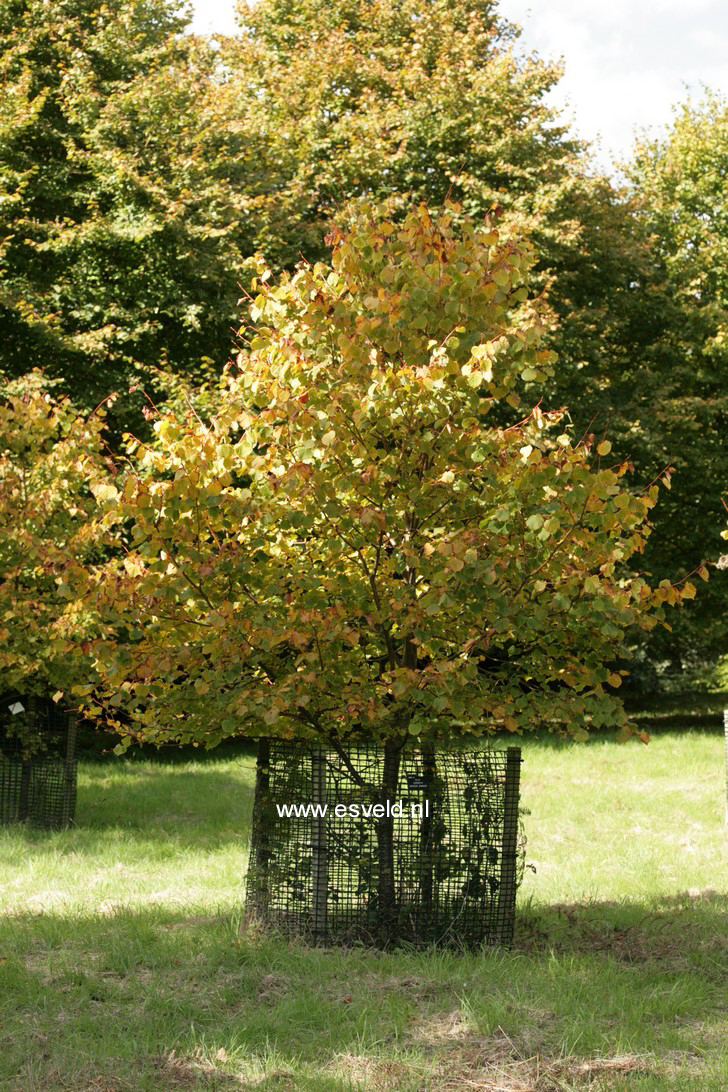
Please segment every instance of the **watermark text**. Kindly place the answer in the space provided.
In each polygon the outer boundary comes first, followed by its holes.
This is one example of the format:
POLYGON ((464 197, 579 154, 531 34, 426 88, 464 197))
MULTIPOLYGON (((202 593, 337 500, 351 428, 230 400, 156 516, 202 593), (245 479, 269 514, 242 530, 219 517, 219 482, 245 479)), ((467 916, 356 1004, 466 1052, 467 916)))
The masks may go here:
POLYGON ((430 801, 425 799, 422 803, 413 803, 405 804, 403 800, 389 801, 385 804, 345 803, 337 803, 331 807, 326 803, 275 804, 279 818, 323 818, 332 815, 336 818, 367 819, 402 818, 408 815, 414 818, 428 818, 430 814, 430 801))

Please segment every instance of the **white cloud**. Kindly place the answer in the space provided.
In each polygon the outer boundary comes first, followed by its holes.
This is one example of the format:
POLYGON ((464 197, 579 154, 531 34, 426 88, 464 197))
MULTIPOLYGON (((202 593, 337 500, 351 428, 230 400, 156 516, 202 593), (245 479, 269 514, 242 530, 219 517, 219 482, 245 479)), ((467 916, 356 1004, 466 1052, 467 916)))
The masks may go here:
POLYGON ((236 5, 234 0, 193 0, 194 15, 191 28, 195 32, 201 34, 213 33, 232 34, 236 31, 235 14, 236 5))
POLYGON ((698 92, 702 83, 728 94, 728 7, 723 0, 692 0, 689 6, 682 0, 609 0, 551 0, 536 6, 531 0, 501 0, 500 14, 524 27, 519 47, 552 58, 563 55, 566 67, 565 77, 553 95, 554 104, 571 103, 578 133, 589 140, 602 135, 601 161, 606 167, 612 155, 625 156, 631 148, 634 128, 659 128, 670 121, 673 105, 686 98, 686 85, 698 92))

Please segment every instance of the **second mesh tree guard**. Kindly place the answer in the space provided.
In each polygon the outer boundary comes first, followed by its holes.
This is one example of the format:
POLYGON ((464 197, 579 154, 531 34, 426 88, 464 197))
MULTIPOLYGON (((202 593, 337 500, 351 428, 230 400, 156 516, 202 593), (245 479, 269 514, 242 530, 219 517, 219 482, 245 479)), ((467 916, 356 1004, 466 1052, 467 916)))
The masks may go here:
POLYGON ((76 722, 49 699, 38 697, 6 696, 0 703, 0 823, 24 822, 46 829, 63 828, 74 818, 77 790, 76 722))
POLYGON ((507 945, 513 940, 516 891, 522 872, 522 847, 519 831, 520 749, 461 752, 407 748, 393 757, 376 744, 343 745, 335 749, 308 744, 270 740, 259 745, 251 853, 247 884, 248 911, 289 935, 299 935, 318 943, 428 944, 435 942, 477 947, 484 943, 507 945))

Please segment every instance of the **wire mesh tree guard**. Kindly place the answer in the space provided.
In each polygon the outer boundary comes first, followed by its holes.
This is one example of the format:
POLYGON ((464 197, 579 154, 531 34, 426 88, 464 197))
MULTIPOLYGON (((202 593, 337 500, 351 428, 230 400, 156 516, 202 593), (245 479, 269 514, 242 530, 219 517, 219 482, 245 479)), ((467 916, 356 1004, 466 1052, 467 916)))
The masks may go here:
POLYGON ((76 722, 51 700, 43 697, 6 696, 0 703, 0 824, 20 822, 47 829, 61 829, 71 822, 75 813, 77 790, 76 722))
POLYGON ((483 944, 510 945, 514 934, 516 892, 523 875, 524 847, 519 820, 520 749, 456 751, 407 746, 397 755, 396 768, 389 770, 386 749, 371 742, 329 746, 277 740, 259 742, 251 850, 246 890, 248 914, 288 936, 300 936, 319 944, 362 942, 384 947, 404 943, 420 947, 435 943, 475 948, 483 944))

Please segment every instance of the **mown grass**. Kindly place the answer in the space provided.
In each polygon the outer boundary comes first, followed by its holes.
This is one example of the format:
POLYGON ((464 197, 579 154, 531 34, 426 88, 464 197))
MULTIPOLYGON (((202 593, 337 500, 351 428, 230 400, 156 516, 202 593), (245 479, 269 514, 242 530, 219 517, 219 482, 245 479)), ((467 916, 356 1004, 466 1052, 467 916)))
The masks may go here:
POLYGON ((724 1092, 728 1085, 728 911, 722 737, 715 732, 660 732, 649 746, 598 740, 582 747, 530 741, 524 744, 523 788, 530 870, 522 887, 516 948, 475 954, 318 950, 272 940, 243 928, 242 887, 253 781, 251 756, 169 764, 140 759, 82 766, 76 828, 49 835, 17 827, 0 829, 0 1087, 24 1092, 65 1089, 111 1092, 166 1089, 466 1089, 703 1089, 724 1092))

